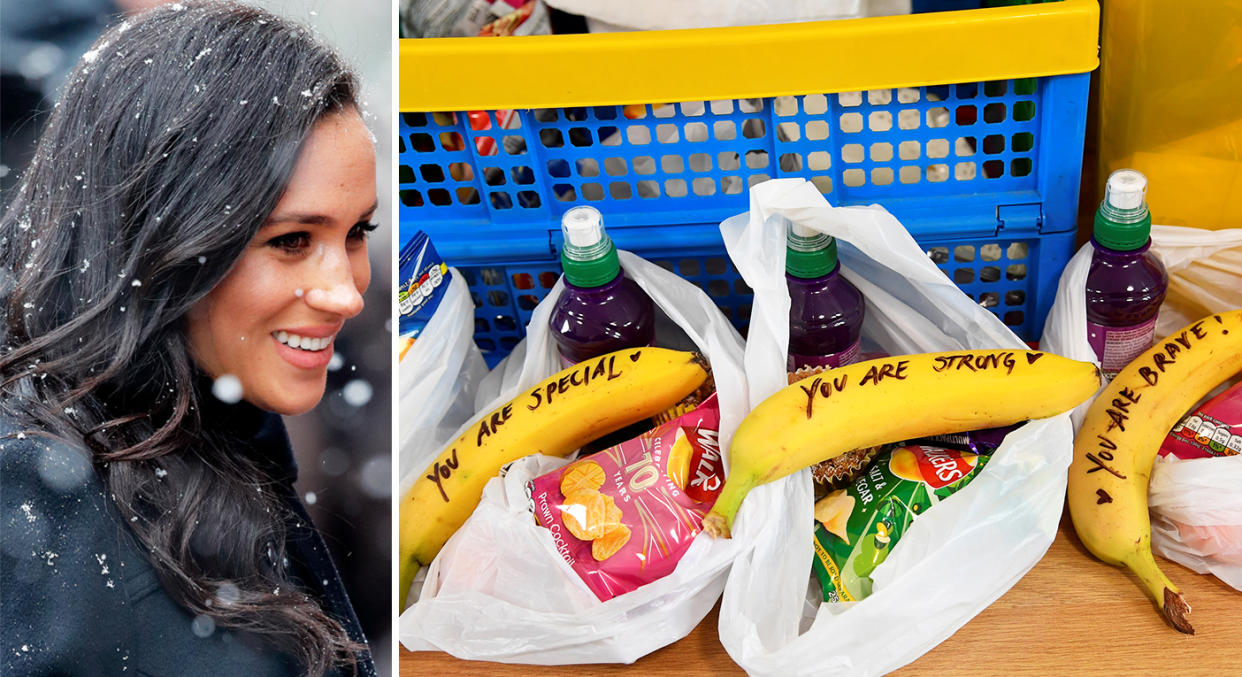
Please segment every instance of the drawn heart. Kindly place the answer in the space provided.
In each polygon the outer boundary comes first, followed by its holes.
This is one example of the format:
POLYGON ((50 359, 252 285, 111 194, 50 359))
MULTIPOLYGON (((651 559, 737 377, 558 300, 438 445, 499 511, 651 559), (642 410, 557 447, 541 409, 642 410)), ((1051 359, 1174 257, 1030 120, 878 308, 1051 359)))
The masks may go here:
POLYGON ((1044 353, 1041 352, 1037 353, 1028 352, 1026 353, 1028 364, 1034 364, 1036 361, 1044 356, 1044 353))
POLYGON ((637 362, 641 356, 641 350, 628 355, 632 362, 637 362))

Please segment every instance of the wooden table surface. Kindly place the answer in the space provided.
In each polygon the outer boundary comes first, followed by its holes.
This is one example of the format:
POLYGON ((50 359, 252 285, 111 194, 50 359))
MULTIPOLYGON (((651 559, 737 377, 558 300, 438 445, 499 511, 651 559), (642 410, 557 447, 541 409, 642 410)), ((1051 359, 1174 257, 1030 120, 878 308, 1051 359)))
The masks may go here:
MULTIPOLYGON (((1202 576, 1174 563, 1158 560, 1193 608, 1189 617, 1198 634, 1186 636, 1168 627, 1131 574, 1103 564, 1088 555, 1065 516, 1056 539, 1043 559, 1010 591, 934 649, 892 675, 1129 675, 1133 674, 1226 676, 1242 674, 1242 594, 1211 576, 1202 576)), ((688 636, 629 665, 529 666, 463 661, 443 653, 399 651, 399 667, 401 676, 427 675, 496 676, 513 675, 568 676, 629 674, 686 677, 744 674, 725 652, 717 637, 717 606, 688 636)))

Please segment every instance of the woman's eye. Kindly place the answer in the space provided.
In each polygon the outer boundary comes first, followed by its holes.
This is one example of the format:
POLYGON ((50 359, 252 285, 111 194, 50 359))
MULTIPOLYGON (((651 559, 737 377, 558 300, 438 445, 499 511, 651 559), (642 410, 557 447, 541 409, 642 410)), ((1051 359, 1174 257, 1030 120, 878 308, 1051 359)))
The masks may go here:
POLYGON ((300 252, 310 246, 310 234, 306 232, 291 232, 273 238, 268 241, 267 245, 287 252, 294 253, 300 252))
POLYGON ((367 238, 371 232, 375 231, 378 227, 378 223, 359 222, 353 226, 349 233, 349 239, 355 240, 367 238))

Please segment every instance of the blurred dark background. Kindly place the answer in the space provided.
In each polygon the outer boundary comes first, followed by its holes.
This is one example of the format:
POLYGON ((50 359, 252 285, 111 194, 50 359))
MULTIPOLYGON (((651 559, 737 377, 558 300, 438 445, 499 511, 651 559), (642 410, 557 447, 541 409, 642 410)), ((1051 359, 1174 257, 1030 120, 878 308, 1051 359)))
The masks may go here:
MULTIPOLYGON (((392 231, 391 147, 394 136, 391 109, 391 56, 393 9, 390 0, 244 0, 307 25, 338 50, 360 75, 364 118, 376 138, 379 197, 378 221, 381 225, 370 240, 372 279, 363 313, 346 324, 336 341, 338 358, 330 365, 325 399, 311 413, 286 419, 300 471, 297 489, 332 551, 371 645, 380 675, 392 675, 391 512, 391 327, 392 231)), ((104 29, 124 16, 171 0, 0 0, 0 205, 6 205, 19 180, 64 76, 104 29)))

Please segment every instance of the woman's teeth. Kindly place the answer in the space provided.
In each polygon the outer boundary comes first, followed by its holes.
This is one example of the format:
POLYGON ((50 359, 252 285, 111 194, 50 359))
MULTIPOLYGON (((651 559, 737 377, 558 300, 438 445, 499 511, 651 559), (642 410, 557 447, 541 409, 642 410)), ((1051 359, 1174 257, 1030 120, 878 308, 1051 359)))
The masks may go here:
POLYGON ((283 331, 278 331, 272 335, 280 342, 294 348, 306 351, 316 352, 325 349, 331 343, 332 337, 315 338, 311 337, 305 337, 283 331))

